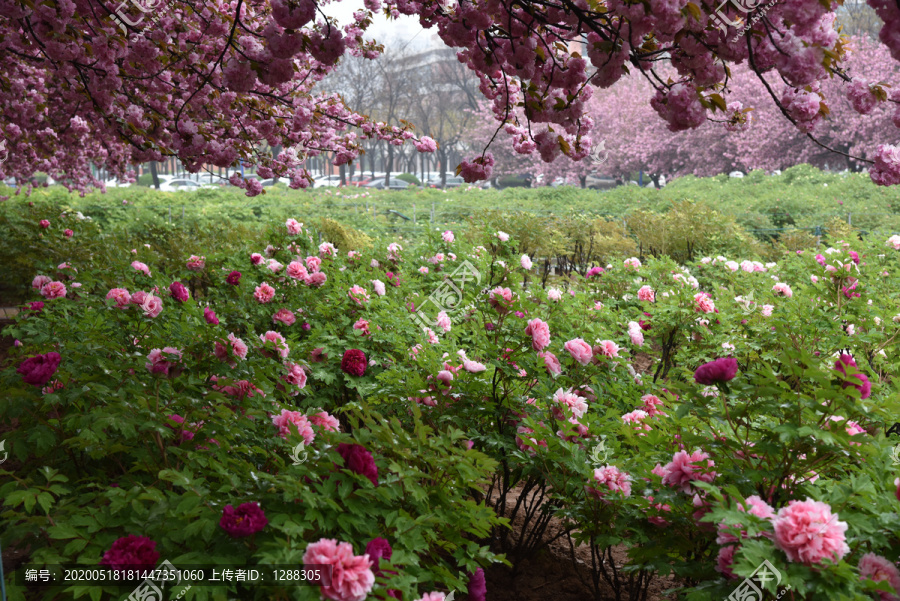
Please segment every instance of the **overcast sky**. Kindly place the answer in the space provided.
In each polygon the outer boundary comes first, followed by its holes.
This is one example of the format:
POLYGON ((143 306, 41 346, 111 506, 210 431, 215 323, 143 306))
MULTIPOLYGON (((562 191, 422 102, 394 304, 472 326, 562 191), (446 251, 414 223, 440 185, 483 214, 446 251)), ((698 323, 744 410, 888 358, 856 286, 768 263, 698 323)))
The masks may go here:
MULTIPOLYGON (((420 25, 417 17, 402 15, 397 20, 387 20, 382 9, 374 16, 373 23, 367 31, 366 39, 374 39, 391 49, 398 49, 408 45, 412 49, 425 49, 434 44, 444 45, 439 39, 435 40, 436 29, 424 30, 420 25)), ((353 12, 364 8, 363 0, 345 0, 325 5, 320 5, 325 14, 337 18, 340 24, 344 25, 351 21, 353 12)))

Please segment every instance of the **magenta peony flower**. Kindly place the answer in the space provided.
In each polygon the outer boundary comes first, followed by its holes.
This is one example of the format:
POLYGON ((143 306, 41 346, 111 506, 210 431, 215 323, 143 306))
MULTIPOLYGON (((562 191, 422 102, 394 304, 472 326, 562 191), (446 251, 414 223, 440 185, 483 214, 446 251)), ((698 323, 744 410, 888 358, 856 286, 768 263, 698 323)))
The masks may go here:
POLYGON ((45 219, 41 219, 43 220, 40 220, 39 224, 41 228, 45 229, 50 227, 50 221, 45 219))
POLYGON ((176 281, 171 284, 169 288, 170 295, 176 300, 180 302, 186 302, 189 298, 189 293, 186 287, 180 282, 176 281))
POLYGON ((381 570, 378 568, 381 558, 390 561, 392 554, 392 547, 386 539, 380 537, 374 539, 367 544, 365 553, 373 563, 374 568, 374 574, 377 576, 381 575, 381 570))
POLYGON ((41 301, 34 301, 29 304, 28 309, 36 313, 40 313, 43 311, 45 304, 41 301))
POLYGON ((159 558, 159 553, 155 550, 156 542, 146 536, 130 535, 116 540, 104 555, 99 564, 113 569, 140 568, 151 568, 155 566, 159 558))
POLYGON ((485 577, 483 569, 479 567, 474 573, 470 573, 467 589, 468 601, 486 601, 486 586, 485 577))
MULTIPOLYGON (((844 382, 841 386, 845 388, 852 386, 859 390, 862 399, 868 398, 871 393, 871 384, 866 375, 860 373, 849 377, 859 379, 860 384, 855 384, 851 382, 844 382)), ((838 360, 835 364, 835 369, 847 377, 845 366, 857 367, 855 360, 849 354, 841 354, 838 360)))
POLYGON ((45 385, 53 376, 57 370, 61 360, 60 354, 56 352, 50 352, 45 354, 25 359, 17 369, 17 373, 23 376, 23 379, 26 383, 41 387, 45 385))
POLYGON ((252 253, 251 256, 251 261, 253 265, 259 265, 262 261, 262 255, 258 253, 252 253))
POLYGON ((64 237, 71 238, 74 234, 73 230, 69 229, 64 230, 64 237))
POLYGON ((879 582, 886 581, 894 590, 894 594, 882 591, 878 592, 881 601, 896 601, 900 600, 900 572, 896 566, 889 560, 873 553, 867 553, 860 560, 858 566, 860 576, 860 580, 871 580, 875 582, 879 582))
POLYGON ((726 382, 731 380, 735 377, 738 367, 736 359, 730 357, 726 358, 720 358, 699 367, 695 372, 694 377, 696 383, 706 385, 712 385, 718 382, 726 382))
POLYGON ((591 346, 581 338, 576 338, 565 343, 564 348, 571 354, 572 358, 582 365, 586 365, 591 361, 593 354, 591 346))
POLYGON ((212 325, 219 325, 219 321, 214 311, 208 307, 204 307, 204 317, 207 322, 212 325))
POLYGON ((344 542, 339 543, 334 539, 322 539, 317 542, 309 544, 302 559, 304 565, 332 565, 332 578, 329 586, 319 586, 322 597, 334 601, 364 601, 374 585, 375 576, 371 569, 373 562, 365 554, 361 556, 354 556, 352 544, 344 542))
POLYGON ((539 319, 533 319, 529 321, 525 331, 526 334, 532 337, 532 348, 536 351, 541 351, 549 345, 550 339, 550 333, 548 324, 539 319))
POLYGON ((371 481, 374 486, 378 486, 378 471, 372 455, 364 446, 358 444, 340 443, 337 449, 338 452, 344 460, 345 467, 351 471, 366 477, 371 481))
POLYGON ((364 352, 358 349, 349 349, 344 354, 341 363, 341 369, 346 373, 352 376, 359 377, 364 375, 368 366, 367 359, 364 352))
POLYGON ((226 278, 226 282, 231 285, 235 286, 239 285, 241 276, 241 272, 237 271, 231 271, 226 278))
POLYGON ((900 478, 896 478, 894 482, 897 488, 895 494, 896 498, 900 501, 900 478))
POLYGON ((836 562, 851 551, 846 543, 845 533, 848 527, 846 523, 838 521, 837 514, 833 514, 827 504, 807 498, 805 501, 791 500, 787 506, 782 508, 773 520, 776 547, 785 552, 790 561, 803 563, 807 565, 820 564, 825 558, 836 562))
POLYGON ((166 347, 162 349, 155 348, 151 350, 147 357, 149 361, 144 365, 150 373, 162 373, 168 375, 175 362, 179 361, 182 357, 182 353, 179 349, 172 347, 166 347))
POLYGON ((227 533, 231 536, 236 538, 249 536, 264 529, 268 522, 267 518, 258 503, 254 502, 248 502, 240 505, 236 508, 229 504, 225 506, 219 525, 227 533))

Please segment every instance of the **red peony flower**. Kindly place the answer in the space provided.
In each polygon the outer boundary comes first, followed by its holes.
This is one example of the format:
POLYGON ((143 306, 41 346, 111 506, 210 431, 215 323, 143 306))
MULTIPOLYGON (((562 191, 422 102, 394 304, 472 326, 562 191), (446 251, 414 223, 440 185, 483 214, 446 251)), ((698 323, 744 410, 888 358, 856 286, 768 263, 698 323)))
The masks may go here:
POLYGON ((151 568, 156 565, 160 554, 155 550, 156 542, 146 536, 130 535, 116 540, 100 561, 100 565, 109 567, 113 569, 138 568, 151 568))
POLYGON ((383 559, 390 561, 392 554, 392 548, 390 544, 386 539, 380 537, 374 539, 367 544, 365 552, 373 563, 373 571, 376 576, 381 575, 381 570, 378 568, 380 560, 383 559))
POLYGON ((252 502, 248 502, 240 505, 236 508, 229 504, 225 506, 221 520, 219 525, 232 537, 246 537, 260 531, 268 524, 268 520, 258 503, 252 502))
POLYGON ((61 356, 56 352, 51 352, 46 354, 28 358, 17 368, 17 372, 22 375, 26 383, 41 387, 45 385, 53 376, 57 370, 61 360, 61 356))
POLYGON ((237 271, 232 271, 226 278, 226 282, 231 285, 235 286, 239 285, 241 276, 242 276, 241 272, 237 271))
POLYGON ((341 364, 341 369, 346 373, 352 376, 359 377, 364 375, 368 366, 367 359, 364 352, 358 349, 349 349, 344 353, 341 364))
POLYGON ((378 485, 378 471, 371 453, 364 446, 357 444, 339 443, 337 450, 343 459, 346 468, 355 473, 365 476, 376 486, 378 485))
POLYGON ((718 382, 726 382, 731 380, 735 377, 738 367, 736 359, 730 358, 720 358, 699 367, 695 372, 695 382, 699 384, 708 385, 712 385, 718 382))

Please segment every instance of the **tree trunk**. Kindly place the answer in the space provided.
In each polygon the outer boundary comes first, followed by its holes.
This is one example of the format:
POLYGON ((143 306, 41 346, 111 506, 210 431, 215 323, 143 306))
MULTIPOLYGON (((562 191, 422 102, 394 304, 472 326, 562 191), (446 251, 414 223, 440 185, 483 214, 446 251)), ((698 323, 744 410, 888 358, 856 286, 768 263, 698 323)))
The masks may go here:
POLYGON ((152 178, 152 186, 158 190, 160 189, 160 183, 158 174, 157 161, 150 161, 150 171, 152 178))
POLYGON ((387 167, 385 171, 385 189, 388 189, 390 185, 390 175, 393 169, 394 159, 394 145, 388 143, 388 162, 387 167))
POLYGON ((586 181, 587 177, 586 175, 583 175, 579 176, 580 185, 582 189, 586 188, 586 181))
POLYGON ((446 188, 446 175, 448 167, 447 162, 447 155, 446 151, 439 149, 439 163, 440 175, 441 187, 442 189, 446 188))

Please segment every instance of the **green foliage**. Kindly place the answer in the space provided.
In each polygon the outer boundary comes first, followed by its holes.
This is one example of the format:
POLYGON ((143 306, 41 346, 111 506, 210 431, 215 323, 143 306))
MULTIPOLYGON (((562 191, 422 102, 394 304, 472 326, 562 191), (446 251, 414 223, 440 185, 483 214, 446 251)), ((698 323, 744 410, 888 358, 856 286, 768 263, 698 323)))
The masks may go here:
POLYGON ((397 179, 403 181, 413 185, 420 186, 423 184, 415 175, 408 173, 403 173, 395 177, 397 179))

